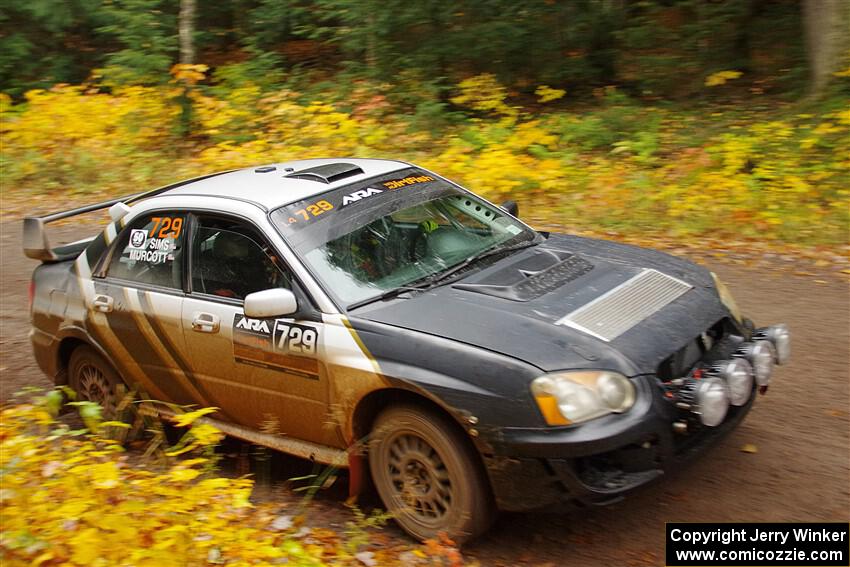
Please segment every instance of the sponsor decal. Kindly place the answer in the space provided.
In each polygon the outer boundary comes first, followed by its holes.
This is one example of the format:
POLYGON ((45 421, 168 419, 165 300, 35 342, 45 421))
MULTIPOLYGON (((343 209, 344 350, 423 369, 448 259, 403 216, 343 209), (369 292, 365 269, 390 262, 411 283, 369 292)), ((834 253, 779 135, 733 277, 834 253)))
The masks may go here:
MULTIPOLYGON (((140 261, 152 264, 158 264, 173 260, 174 258, 173 251, 177 248, 174 239, 170 238, 147 238, 144 248, 139 249, 130 245, 129 258, 131 260, 140 261)), ((135 235, 131 234, 131 241, 135 235)), ((139 232, 145 233, 145 231, 132 231, 139 232)))
POLYGON ((281 371, 310 379, 318 379, 318 361, 316 357, 319 340, 319 333, 317 328, 307 325, 297 324, 285 319, 252 319, 238 313, 234 318, 233 335, 234 357, 237 362, 281 371))
POLYGON ((182 229, 183 217, 151 217, 151 221, 153 225, 148 234, 148 237, 166 238, 171 237, 175 239, 179 237, 182 229))
POLYGON ((411 176, 400 179, 386 181, 382 183, 387 189, 392 190, 420 183, 431 182, 436 180, 432 176, 424 175, 418 176, 411 176))
POLYGON ((267 320, 257 319, 251 319, 241 316, 241 317, 236 324, 236 328, 251 331, 258 333, 267 334, 269 333, 269 326, 267 320))
POLYGON ((343 197, 342 206, 346 206, 350 204, 383 192, 382 190, 375 188, 365 188, 343 197))
POLYGON ((275 321, 274 338, 274 342, 277 350, 294 354, 302 354, 310 356, 315 356, 318 335, 315 329, 311 327, 293 324, 287 322, 275 321))
POLYGON ((140 229, 133 229, 130 234, 129 247, 133 249, 145 249, 147 242, 147 231, 140 229))
POLYGON ((334 206, 326 200, 320 200, 300 208, 294 209, 290 211, 291 215, 288 219, 288 224, 295 224, 299 222, 309 221, 325 213, 334 209, 334 206))

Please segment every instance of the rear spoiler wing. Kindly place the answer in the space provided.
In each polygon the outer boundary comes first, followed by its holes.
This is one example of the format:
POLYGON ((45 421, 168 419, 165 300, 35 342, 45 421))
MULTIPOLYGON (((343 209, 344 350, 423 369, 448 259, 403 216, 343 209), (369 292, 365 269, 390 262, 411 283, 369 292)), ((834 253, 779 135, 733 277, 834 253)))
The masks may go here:
POLYGON ((44 262, 56 262, 76 257, 79 252, 72 249, 62 249, 66 247, 51 248, 46 231, 46 225, 53 222, 91 212, 108 208, 113 221, 117 221, 125 215, 129 210, 128 204, 145 198, 152 197, 169 190, 198 181, 233 171, 229 170, 193 178, 148 191, 85 206, 40 217, 25 217, 23 223, 23 248, 26 256, 44 262))
POLYGON ((46 225, 53 222, 110 207, 110 215, 120 217, 129 210, 127 206, 111 208, 145 194, 136 194, 130 196, 106 201, 69 210, 50 214, 42 217, 26 217, 23 221, 23 246, 24 252, 27 257, 46 262, 55 262, 67 259, 61 247, 55 249, 51 248, 46 231, 46 225))

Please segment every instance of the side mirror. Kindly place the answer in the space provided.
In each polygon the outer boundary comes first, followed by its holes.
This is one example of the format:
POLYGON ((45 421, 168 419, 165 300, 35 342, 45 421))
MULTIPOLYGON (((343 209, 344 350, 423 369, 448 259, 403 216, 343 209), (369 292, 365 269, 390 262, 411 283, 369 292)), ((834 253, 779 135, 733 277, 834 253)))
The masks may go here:
POLYGON ((298 307, 296 298, 291 290, 280 288, 275 288, 252 293, 245 297, 243 310, 246 317, 255 318, 277 317, 290 315, 296 312, 298 307))
POLYGON ((501 208, 510 214, 515 217, 519 217, 519 210, 517 202, 513 200, 509 200, 502 203, 501 208))

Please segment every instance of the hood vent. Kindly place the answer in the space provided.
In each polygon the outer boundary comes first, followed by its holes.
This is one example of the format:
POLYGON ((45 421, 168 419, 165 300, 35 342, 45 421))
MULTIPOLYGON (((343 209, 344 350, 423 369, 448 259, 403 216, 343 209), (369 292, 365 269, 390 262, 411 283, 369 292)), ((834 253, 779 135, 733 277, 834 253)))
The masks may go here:
POLYGON ((594 268, 593 264, 581 256, 560 251, 544 249, 533 255, 528 257, 489 276, 472 283, 459 283, 452 286, 454 288, 521 302, 533 300, 554 290, 586 274, 594 268))
POLYGON ((635 276, 599 297, 575 310, 556 322, 556 324, 571 327, 608 342, 612 340, 663 308, 688 291, 693 287, 682 281, 652 269, 644 269, 635 276))
POLYGON ((356 175, 365 173, 360 167, 350 163, 333 163, 313 167, 305 169, 286 175, 287 178, 303 179, 328 184, 356 175))

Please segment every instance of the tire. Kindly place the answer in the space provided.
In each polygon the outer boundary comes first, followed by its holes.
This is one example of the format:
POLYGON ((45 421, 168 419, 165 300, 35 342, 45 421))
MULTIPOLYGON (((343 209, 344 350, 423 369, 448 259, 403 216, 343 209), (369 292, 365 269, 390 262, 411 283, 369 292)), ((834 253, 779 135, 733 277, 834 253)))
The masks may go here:
POLYGON ((496 517, 488 480, 473 448, 456 425, 434 412, 410 405, 390 407, 380 414, 376 420, 369 440, 369 467, 374 485, 387 510, 404 531, 420 541, 436 538, 442 531, 458 544, 476 537, 488 529, 496 517))
POLYGON ((71 356, 69 366, 69 386, 78 394, 79 399, 94 402, 100 405, 105 419, 112 419, 116 417, 119 393, 117 388, 122 382, 121 378, 108 362, 91 347, 86 345, 81 345, 74 350, 71 356))

